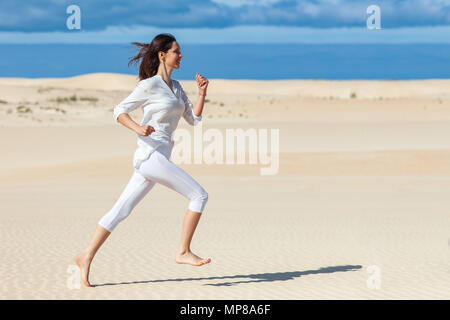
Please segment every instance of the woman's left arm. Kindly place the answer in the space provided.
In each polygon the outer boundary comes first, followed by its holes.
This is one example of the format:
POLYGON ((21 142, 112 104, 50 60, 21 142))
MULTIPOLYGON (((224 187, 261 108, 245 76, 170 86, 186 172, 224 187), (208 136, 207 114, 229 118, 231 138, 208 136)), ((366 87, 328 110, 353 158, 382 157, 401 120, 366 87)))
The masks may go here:
MULTIPOLYGON (((183 115, 184 119, 190 124, 196 126, 202 119, 202 113, 206 95, 207 86, 209 81, 205 78, 201 76, 197 73, 196 76, 197 85, 199 90, 197 99, 195 107, 191 102, 185 93, 183 89, 181 91, 182 95, 185 105, 185 111, 183 115)), ((182 89, 181 83, 180 86, 182 89)))
POLYGON ((207 88, 210 81, 206 78, 197 73, 196 74, 196 78, 198 89, 198 96, 197 101, 193 109, 194 114, 197 116, 201 116, 202 113, 205 100, 207 88))

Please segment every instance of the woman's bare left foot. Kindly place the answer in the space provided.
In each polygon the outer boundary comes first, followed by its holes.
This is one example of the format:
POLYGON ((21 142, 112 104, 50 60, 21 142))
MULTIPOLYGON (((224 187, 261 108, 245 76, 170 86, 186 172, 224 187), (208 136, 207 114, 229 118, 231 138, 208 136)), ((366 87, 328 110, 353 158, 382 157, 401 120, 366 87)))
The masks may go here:
POLYGON ((205 264, 207 264, 211 262, 211 258, 205 259, 203 259, 199 257, 190 251, 185 252, 177 254, 176 259, 175 257, 175 262, 179 264, 189 264, 193 266, 201 266, 205 264))
POLYGON ((90 265, 92 260, 84 253, 79 253, 81 254, 76 255, 74 259, 76 263, 80 270, 81 282, 82 286, 87 287, 92 287, 88 280, 89 274, 90 265))

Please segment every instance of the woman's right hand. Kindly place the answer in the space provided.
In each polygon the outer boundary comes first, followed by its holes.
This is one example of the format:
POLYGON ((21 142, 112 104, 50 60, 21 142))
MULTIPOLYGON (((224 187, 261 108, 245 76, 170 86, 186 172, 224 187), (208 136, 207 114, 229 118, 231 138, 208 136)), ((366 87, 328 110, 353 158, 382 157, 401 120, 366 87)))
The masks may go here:
POLYGON ((155 131, 155 130, 152 126, 146 125, 144 126, 139 126, 136 131, 137 134, 143 136, 147 136, 151 134, 151 133, 155 131))

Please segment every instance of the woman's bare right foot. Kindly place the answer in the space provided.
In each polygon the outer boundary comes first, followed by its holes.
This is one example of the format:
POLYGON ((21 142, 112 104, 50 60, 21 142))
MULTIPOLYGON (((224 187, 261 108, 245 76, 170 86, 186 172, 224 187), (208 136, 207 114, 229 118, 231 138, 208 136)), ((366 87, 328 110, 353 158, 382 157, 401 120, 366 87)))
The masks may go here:
POLYGON ((89 274, 90 265, 92 260, 92 258, 88 257, 86 253, 82 252, 84 253, 77 254, 74 259, 76 263, 80 270, 81 284, 85 287, 92 287, 88 280, 89 274))
POLYGON ((185 251, 187 252, 182 252, 178 253, 175 259, 175 262, 179 264, 189 264, 193 266, 201 266, 205 264, 207 264, 211 262, 211 258, 205 259, 203 259, 199 257, 190 251, 185 251))

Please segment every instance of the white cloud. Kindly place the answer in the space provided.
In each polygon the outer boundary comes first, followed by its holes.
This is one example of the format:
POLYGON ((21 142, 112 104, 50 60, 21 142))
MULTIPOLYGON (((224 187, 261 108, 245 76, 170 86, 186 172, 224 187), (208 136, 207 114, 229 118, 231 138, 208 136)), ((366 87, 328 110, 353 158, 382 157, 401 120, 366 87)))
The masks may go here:
POLYGON ((240 26, 221 29, 201 28, 190 29, 180 28, 160 28, 144 26, 135 26, 123 27, 111 26, 102 31, 46 32, 31 33, 17 32, 0 32, 0 43, 126 43, 136 41, 149 42, 156 34, 166 32, 172 33, 181 44, 190 43, 203 43, 207 44, 228 43, 450 43, 450 26, 434 27, 415 27, 391 29, 371 30, 364 28, 340 28, 318 29, 306 27, 287 27, 265 26, 240 26))
MULTIPOLYGON (((376 4, 380 6, 383 26, 390 28, 417 26, 441 26, 450 25, 450 0, 188 0, 142 0, 138 1, 126 0, 117 1, 109 0, 76 0, 82 10, 82 25, 87 30, 103 30, 109 25, 150 25, 161 28, 173 27, 184 28, 209 28, 216 29, 233 26, 252 25, 284 26, 321 28, 346 27, 365 27, 366 10, 369 5, 376 4)), ((43 31, 65 31, 66 7, 75 1, 69 0, 36 0, 32 1, 0 0, 0 30, 32 32, 43 31)))
POLYGON ((219 4, 226 5, 234 8, 238 8, 243 6, 245 5, 254 6, 258 5, 259 6, 269 6, 276 3, 282 1, 280 0, 212 0, 210 1, 219 4))

